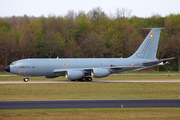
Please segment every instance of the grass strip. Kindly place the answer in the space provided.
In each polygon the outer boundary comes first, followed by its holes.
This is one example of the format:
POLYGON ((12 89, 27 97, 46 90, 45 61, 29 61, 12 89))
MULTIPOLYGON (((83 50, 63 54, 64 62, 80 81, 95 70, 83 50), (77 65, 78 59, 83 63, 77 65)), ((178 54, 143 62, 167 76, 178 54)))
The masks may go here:
POLYGON ((63 100, 92 99, 178 99, 180 95, 180 83, 89 83, 85 82, 87 83, 65 84, 67 83, 49 84, 1 84, 0 87, 0 99, 1 101, 14 100, 63 100))
POLYGON ((0 110, 0 119, 5 120, 14 119, 12 120, 31 119, 35 120, 38 119, 48 120, 51 119, 63 119, 61 120, 70 119, 76 120, 93 119, 101 119, 105 120, 114 119, 126 119, 145 120, 143 119, 150 120, 166 120, 173 119, 178 120, 180 117, 180 108, 91 108, 87 109, 83 108, 84 109, 79 109, 75 108, 77 109, 26 109, 20 110, 22 109, 16 110, 0 110))

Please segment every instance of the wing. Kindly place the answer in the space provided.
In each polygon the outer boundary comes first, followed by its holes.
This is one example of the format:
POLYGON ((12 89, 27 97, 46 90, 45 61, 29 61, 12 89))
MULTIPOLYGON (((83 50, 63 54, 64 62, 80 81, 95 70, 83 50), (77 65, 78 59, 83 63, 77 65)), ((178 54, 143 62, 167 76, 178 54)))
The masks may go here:
POLYGON ((118 66, 114 67, 100 67, 96 68, 98 67, 94 68, 83 68, 79 69, 81 68, 73 69, 56 69, 52 72, 59 76, 65 76, 66 72, 69 71, 81 71, 85 74, 87 75, 91 75, 91 71, 94 69, 108 69, 109 70, 111 74, 116 73, 121 73, 119 74, 124 73, 126 73, 124 72, 130 71, 141 68, 142 67, 130 66, 118 66))
POLYGON ((67 71, 67 69, 56 69, 52 72, 59 76, 65 76, 65 74, 67 71))
MULTIPOLYGON (((117 66, 115 67, 101 67, 98 69, 108 69, 112 75, 114 73, 120 74, 125 73, 128 71, 130 71, 135 70, 140 68, 142 67, 134 66, 117 66)), ((82 70, 87 71, 85 72, 89 73, 92 71, 90 70, 97 69, 99 68, 86 68, 82 70)))

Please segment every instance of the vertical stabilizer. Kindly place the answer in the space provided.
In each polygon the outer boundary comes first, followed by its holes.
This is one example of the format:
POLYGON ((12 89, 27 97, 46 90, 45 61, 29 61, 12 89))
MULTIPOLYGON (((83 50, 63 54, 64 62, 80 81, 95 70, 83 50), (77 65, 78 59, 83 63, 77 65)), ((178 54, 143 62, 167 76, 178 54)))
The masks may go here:
POLYGON ((147 35, 145 39, 142 43, 138 49, 133 55, 128 58, 132 59, 156 59, 156 55, 159 41, 161 29, 164 29, 162 28, 152 28, 148 35, 147 35))

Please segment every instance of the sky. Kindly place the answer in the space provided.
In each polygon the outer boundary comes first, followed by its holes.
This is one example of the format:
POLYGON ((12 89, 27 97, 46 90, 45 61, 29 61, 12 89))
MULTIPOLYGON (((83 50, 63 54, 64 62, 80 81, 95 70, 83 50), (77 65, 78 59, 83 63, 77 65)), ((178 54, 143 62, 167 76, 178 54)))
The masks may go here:
POLYGON ((153 15, 161 15, 162 17, 166 16, 170 14, 180 14, 180 0, 0 0, 0 17, 1 17, 24 16, 25 14, 28 16, 33 16, 38 17, 44 15, 46 18, 50 15, 62 16, 66 15, 69 10, 73 10, 77 13, 80 11, 85 11, 83 12, 87 13, 91 10, 96 7, 101 7, 104 12, 108 15, 113 14, 111 15, 115 15, 117 7, 120 11, 123 7, 124 8, 128 10, 132 10, 131 15, 132 16, 142 17, 147 18, 145 17, 150 17, 153 15))

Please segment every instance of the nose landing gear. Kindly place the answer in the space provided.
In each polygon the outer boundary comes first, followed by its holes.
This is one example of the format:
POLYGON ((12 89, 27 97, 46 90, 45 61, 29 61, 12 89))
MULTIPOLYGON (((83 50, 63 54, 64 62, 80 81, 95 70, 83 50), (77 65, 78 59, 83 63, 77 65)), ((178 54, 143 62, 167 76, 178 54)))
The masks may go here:
POLYGON ((26 77, 22 80, 24 80, 24 82, 28 82, 29 78, 26 77))

